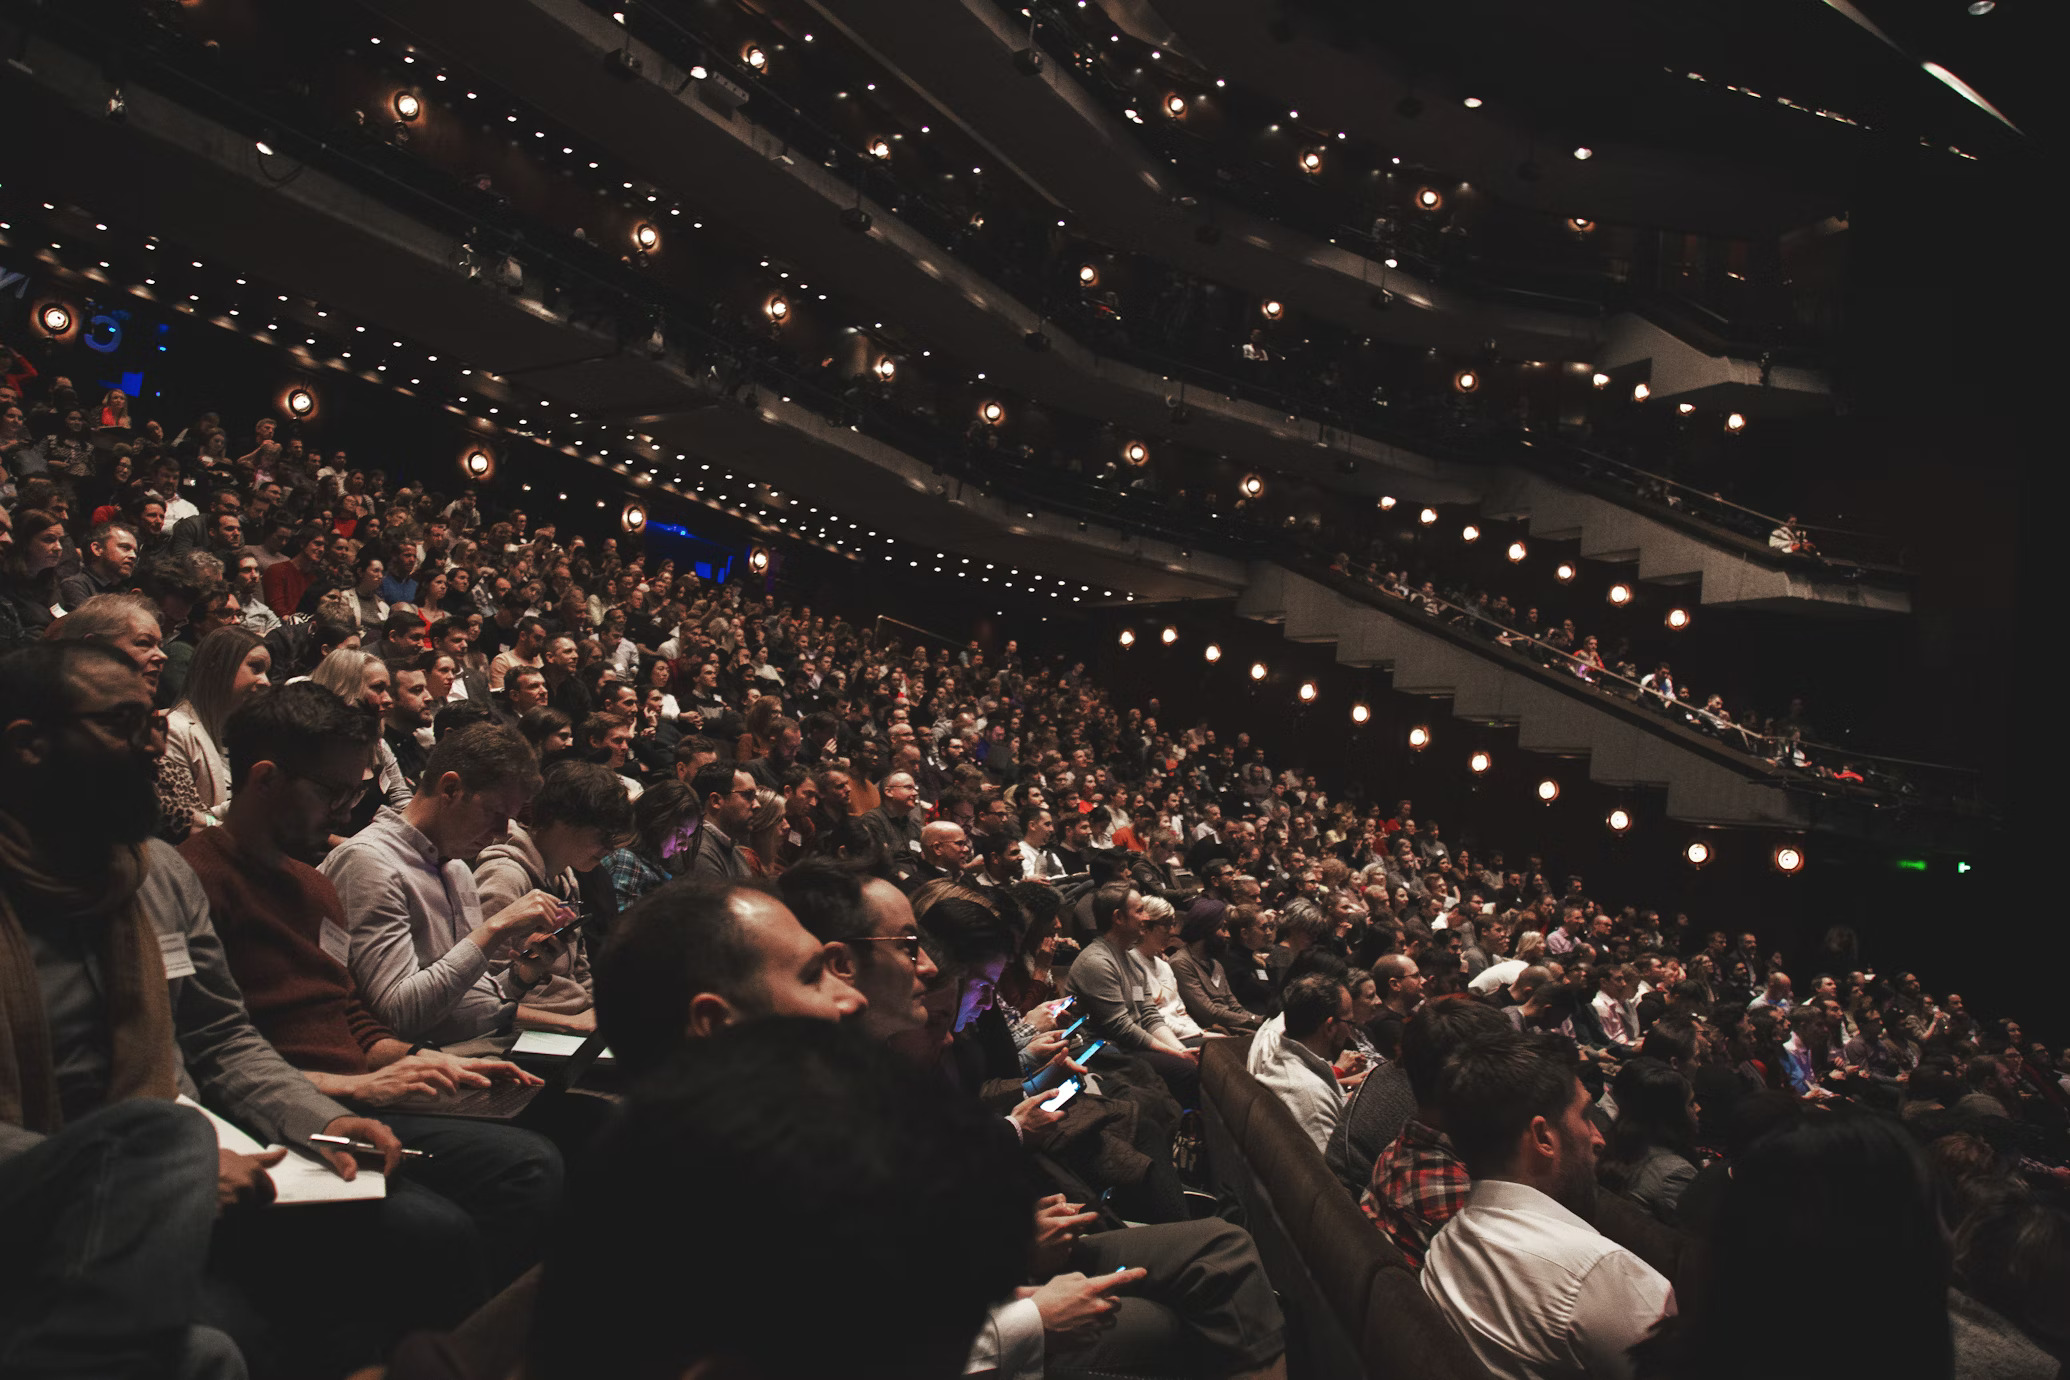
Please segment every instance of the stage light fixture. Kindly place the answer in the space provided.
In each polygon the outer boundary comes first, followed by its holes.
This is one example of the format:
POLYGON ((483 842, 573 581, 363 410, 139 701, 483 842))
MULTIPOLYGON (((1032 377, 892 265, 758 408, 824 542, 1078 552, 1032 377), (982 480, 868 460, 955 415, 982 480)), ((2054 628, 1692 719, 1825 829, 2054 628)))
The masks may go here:
POLYGON ((262 138, 255 141, 254 146, 257 153, 265 158, 275 156, 276 150, 268 140, 262 138))
POLYGON ((1806 857, 1802 849, 1793 844, 1782 844, 1775 848, 1772 855, 1772 863, 1776 871, 1785 875, 1793 875, 1802 871, 1805 865, 1806 857))
POLYGON ((1462 541, 1469 544, 1477 542, 1481 534, 1480 528, 1473 524, 1467 524, 1462 528, 1461 535, 1462 541))
POLYGON ((1470 755, 1468 764, 1469 770, 1475 775, 1485 775, 1492 767, 1492 755, 1485 750, 1476 750, 1470 755))
POLYGON ((1254 472, 1243 476, 1239 483, 1239 490, 1245 498, 1254 500, 1262 496, 1265 489, 1263 478, 1254 472))
POLYGON ((890 356, 883 356, 873 365, 873 371, 880 381, 887 383, 891 382, 895 379, 897 371, 896 361, 890 356))
POLYGON ((1425 507, 1419 511, 1418 519, 1420 524, 1426 526, 1434 525, 1438 520, 1439 515, 1434 508, 1425 507))
POLYGON ((1368 722, 1371 716, 1371 711, 1367 705, 1361 702, 1352 704, 1350 716, 1354 724, 1362 725, 1368 722))
POLYGON ((886 140, 880 137, 871 140, 867 147, 867 151, 870 156, 881 161, 888 160, 891 156, 892 151, 890 143, 886 140))
POLYGON ((978 410, 980 419, 987 424, 995 427, 1003 424, 1006 414, 1003 405, 996 401, 988 400, 981 404, 978 410))
POLYGON ((50 336, 62 336, 71 330, 74 320, 72 310, 63 303, 52 302, 42 306, 36 313, 37 324, 50 336))
POLYGON ((1390 511, 1396 507, 1398 499, 1390 495, 1383 495, 1378 500, 1378 507, 1383 511, 1390 511))
POLYGON ((1564 584, 1569 583, 1575 578, 1577 568, 1572 564, 1565 561, 1556 566, 1554 574, 1557 581, 1564 584))
POLYGON ((1283 303, 1276 299, 1269 299, 1261 304, 1260 309, 1261 314, 1266 320, 1275 321, 1282 319, 1284 312, 1283 303))
POLYGON ((479 447, 473 447, 466 450, 461 459, 461 470, 468 479, 479 481, 487 478, 494 469, 494 457, 487 451, 479 447))
POLYGON ((1547 778, 1539 781, 1535 789, 1537 797, 1542 803, 1551 804, 1559 798, 1561 787, 1555 779, 1547 778))
POLYGON ((748 43, 741 51, 742 60, 750 68, 758 73, 766 73, 769 61, 767 53, 756 44, 748 43))
POLYGON ((1572 151, 1572 156, 1578 161, 1586 161, 1594 157, 1594 150, 1588 146, 1577 146, 1572 151))
POLYGON ((392 108, 400 121, 409 122, 416 120, 422 110, 421 99, 414 93, 406 90, 395 93, 392 99, 392 108))
POLYGON ((1649 399, 1651 394, 1650 386, 1644 382, 1636 383, 1631 394, 1633 402, 1643 402, 1649 399))
POLYGON ((640 222, 633 227, 632 240, 636 248, 644 252, 651 252, 658 247, 660 236, 658 229, 649 222, 640 222))
POLYGON ((1311 681, 1305 681, 1300 686, 1297 693, 1300 700, 1304 705, 1313 703, 1318 694, 1318 689, 1315 683, 1311 681))
POLYGON ((1424 187, 1416 191, 1414 200, 1417 207, 1426 211, 1432 211, 1441 208, 1444 199, 1441 193, 1434 188, 1424 187))
POLYGON ((1420 752, 1429 746, 1431 739, 1431 732, 1426 726, 1418 725, 1412 727, 1407 734, 1407 743, 1412 751, 1420 752))
POLYGON ((1477 96, 1468 96, 1462 99, 1463 106, 1470 110, 1476 110, 1482 108, 1485 103, 1483 99, 1477 96))
POLYGON ((1514 541, 1508 545, 1506 553, 1508 560, 1512 563, 1521 563, 1527 556, 1527 546, 1521 541, 1514 541))
POLYGON ((1170 93, 1164 98, 1163 107, 1166 114, 1173 119, 1183 118, 1187 109, 1187 103, 1184 97, 1177 93, 1170 93))
POLYGON ((1161 642, 1168 647, 1175 644, 1179 637, 1179 630, 1174 626, 1165 626, 1160 635, 1161 642))
POLYGON ((648 519, 647 509, 640 503, 636 501, 625 505, 621 515, 621 524, 624 530, 630 533, 637 533, 643 531, 648 519))
POLYGON ((1096 266, 1090 263, 1080 265, 1078 272, 1078 279, 1082 286, 1096 286, 1100 280, 1100 275, 1096 266))
POLYGON ((768 548, 761 546, 755 546, 750 551, 747 564, 751 572, 757 575, 765 574, 769 570, 771 563, 771 554, 768 548))
POLYGON ((1594 388, 1601 390, 1606 388, 1612 380, 1608 374, 1599 371, 1593 373, 1591 381, 1594 388))
POLYGON ((1218 663, 1222 656, 1222 650, 1218 644, 1210 643, 1204 650, 1204 659, 1210 664, 1218 663))
POLYGON ((764 305, 765 316, 773 323, 780 325, 788 321, 792 309, 786 298, 778 294, 767 299, 764 305))
POLYGON ((1147 463, 1150 453, 1147 445, 1139 440, 1130 440, 1123 448, 1123 459, 1132 466, 1141 466, 1147 463))
POLYGON ((314 414, 317 404, 316 394, 309 387, 299 385, 290 388, 284 396, 285 407, 290 416, 299 419, 305 419, 314 414))
POLYGON ((1694 404, 1686 402, 1681 402, 1676 405, 1677 414, 1684 416, 1691 415, 1696 410, 1694 404))
POLYGON ((1267 677, 1268 671, 1264 663, 1255 661, 1250 668, 1250 678, 1255 682, 1261 682, 1267 677))
POLYGON ((1731 412, 1726 417, 1724 423, 1724 429, 1728 434, 1735 435, 1742 433, 1747 425, 1747 420, 1743 413, 1731 412))
POLYGON ((1136 641, 1136 635, 1132 629, 1124 628, 1119 634, 1119 644, 1125 649, 1132 648, 1136 641))
POLYGON ((1299 157, 1299 166, 1304 173, 1311 175, 1319 174, 1323 165, 1323 158, 1321 152, 1315 149, 1303 150, 1299 157))
POLYGON ((1622 835, 1629 832, 1633 824, 1633 819, 1628 811, 1620 807, 1611 809, 1606 818, 1606 826, 1613 834, 1622 835))
POLYGON ((1630 603, 1633 596, 1633 592, 1630 586, 1622 582, 1612 583, 1607 593, 1608 602, 1615 606, 1622 607, 1630 603))
POLYGON ((1455 373, 1452 384, 1459 393, 1471 393, 1477 391, 1480 385, 1480 378, 1477 372, 1471 369, 1462 369, 1455 373))
POLYGON ((1679 607, 1669 609, 1664 621, 1667 627, 1672 630, 1678 631, 1688 628, 1692 617, 1687 610, 1679 607))
POLYGON ((1701 840, 1694 840, 1685 846, 1683 853, 1684 858, 1692 867, 1700 869, 1712 859, 1713 851, 1709 844, 1701 840))

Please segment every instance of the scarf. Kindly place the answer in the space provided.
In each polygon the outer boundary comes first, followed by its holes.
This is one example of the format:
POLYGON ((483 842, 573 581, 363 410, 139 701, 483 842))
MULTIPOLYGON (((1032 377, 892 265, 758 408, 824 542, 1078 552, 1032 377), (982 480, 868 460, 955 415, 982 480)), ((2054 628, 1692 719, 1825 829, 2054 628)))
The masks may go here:
POLYGON ((132 844, 115 849, 106 868, 83 881, 54 875, 26 830, 12 816, 0 812, 0 871, 9 881, 0 891, 0 1120, 48 1135, 63 1123, 49 1026, 30 945, 16 910, 17 902, 89 927, 96 934, 105 987, 110 1059, 107 1101, 112 1103, 139 1096, 171 1100, 178 1094, 173 1024, 162 958, 152 922, 134 902, 145 872, 143 849, 132 844))

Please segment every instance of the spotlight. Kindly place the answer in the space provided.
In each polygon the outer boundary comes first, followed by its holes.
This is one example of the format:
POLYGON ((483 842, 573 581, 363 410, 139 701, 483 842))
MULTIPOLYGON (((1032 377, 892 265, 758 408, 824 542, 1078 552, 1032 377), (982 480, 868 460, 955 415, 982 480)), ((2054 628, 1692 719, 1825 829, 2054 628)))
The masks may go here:
POLYGON ((1996 0, 1970 0, 1965 9, 1970 16, 1980 17, 1990 14, 1996 7, 1996 0))
POLYGON ((1261 477, 1254 473, 1244 475, 1239 484, 1239 489, 1243 496, 1249 499, 1258 499, 1265 490, 1265 484, 1261 477))
POLYGON ((660 236, 658 229, 650 223, 640 221, 633 229, 631 238, 636 248, 644 252, 651 252, 658 247, 660 236))
POLYGON ((1694 404, 1686 402, 1681 402, 1677 404, 1676 409, 1679 415, 1686 416, 1691 414, 1696 410, 1694 404))
POLYGON ((1303 704, 1310 704, 1317 698, 1318 690, 1314 682, 1308 681, 1302 683, 1298 690, 1298 696, 1303 704))
POLYGON ((284 397, 285 407, 290 416, 299 419, 306 419, 315 412, 317 405, 316 396, 312 390, 304 386, 296 386, 289 389, 284 397))
POLYGON ((1177 93, 1171 93, 1166 96, 1163 103, 1164 112, 1170 117, 1176 119, 1182 118, 1186 114, 1187 103, 1184 97, 1177 93))
POLYGON ((621 524, 625 531, 635 533, 642 531, 647 523, 648 512, 643 505, 633 501, 625 506, 621 515, 621 524))
POLYGON ((1746 429, 1747 419, 1743 414, 1738 412, 1730 412, 1724 422, 1724 429, 1728 434, 1735 435, 1742 433, 1746 429))
POLYGON ((1772 864, 1777 871, 1785 875, 1794 875, 1804 868, 1806 860, 1805 855, 1800 848, 1792 844, 1783 844, 1775 848, 1772 855, 1772 864))
POLYGON ((1463 369, 1454 374, 1453 385, 1456 390, 1462 393, 1471 393, 1478 390, 1480 383, 1480 378, 1476 371, 1469 369, 1463 369))
POLYGON ((1546 804, 1550 804, 1557 800, 1560 794, 1560 787, 1557 781, 1550 778, 1546 778, 1537 783, 1536 790, 1537 799, 1546 804))
POLYGON ((1322 170, 1323 160, 1320 150, 1310 149, 1302 152, 1299 157, 1299 166, 1303 172, 1312 175, 1317 174, 1322 170))
POLYGON ((1633 402, 1643 402, 1649 399, 1651 395, 1650 386, 1643 381, 1635 385, 1631 394, 1633 402))
POLYGON ((1211 664, 1218 663, 1222 656, 1222 650, 1218 644, 1211 643, 1204 650, 1204 659, 1211 664))
POLYGON ((1615 606, 1621 607, 1629 604, 1633 596, 1633 592, 1630 586, 1622 582, 1614 583, 1609 589, 1607 597, 1609 602, 1615 606))
POLYGON ((1411 728, 1408 733, 1407 738, 1408 745, 1412 751, 1420 752, 1429 746, 1431 739, 1431 733, 1427 727, 1419 725, 1411 728))
POLYGON ((1279 300, 1270 299, 1261 304, 1260 310, 1263 317, 1268 320, 1277 321, 1284 317, 1284 306, 1279 300))
POLYGON ((1078 279, 1082 286, 1096 286, 1100 280, 1100 275, 1096 266, 1090 263, 1086 263, 1081 265, 1078 271, 1078 279))
POLYGON ((764 308, 765 316, 773 323, 780 325, 787 321, 791 313, 790 303, 780 294, 770 296, 765 303, 764 308))
POLYGON ((1507 558, 1511 563, 1520 563, 1527 557, 1527 546, 1521 541, 1513 541, 1507 548, 1506 552, 1507 558))
POLYGON ((1475 524, 1467 524, 1462 528, 1461 535, 1462 541, 1470 544, 1476 542, 1481 534, 1480 529, 1475 524))
POLYGON ((1569 583, 1575 578, 1576 568, 1572 563, 1562 562, 1555 568, 1555 579, 1562 584, 1569 583))
POLYGON ((262 138, 255 141, 254 146, 258 154, 264 157, 270 157, 275 156, 276 150, 268 140, 262 138))
POLYGON ((1136 635, 1132 629, 1123 628, 1119 635, 1119 643, 1124 649, 1131 648, 1136 642, 1136 635))
POLYGON ((1476 775, 1484 775, 1492 768, 1492 756, 1485 750, 1476 750, 1470 755, 1468 765, 1471 772, 1476 775))
POLYGON ((1254 682, 1262 682, 1268 674, 1267 667, 1261 662, 1254 662, 1250 668, 1249 675, 1254 682))
POLYGON ((461 470, 468 479, 479 481, 487 478, 494 469, 494 457, 487 451, 479 447, 472 447, 465 451, 461 458, 461 470))
POLYGON ((996 401, 988 400, 980 404, 979 413, 980 419, 987 424, 995 427, 1002 424, 1006 415, 1004 407, 996 401))
POLYGON ((1578 161, 1586 161, 1594 157, 1594 150, 1588 146, 1577 146, 1572 151, 1572 156, 1578 161))
POLYGON ((392 107, 397 117, 404 122, 414 121, 420 114, 422 108, 420 98, 411 91, 399 91, 392 98, 392 107))
POLYGON ((1613 834, 1623 835, 1631 829, 1633 821, 1628 811, 1620 807, 1611 809, 1606 818, 1606 826, 1613 834))
POLYGON ((1482 108, 1485 103, 1483 99, 1476 96, 1466 96, 1461 103, 1466 109, 1474 110, 1482 108))
POLYGON ((866 150, 870 156, 881 161, 890 159, 892 151, 891 146, 887 140, 880 137, 871 140, 866 150))
POLYGON ((1139 440, 1132 440, 1123 447, 1122 456, 1130 466, 1141 466, 1147 463, 1150 455, 1147 445, 1139 440))
POLYGON ((1394 496, 1383 495, 1378 500, 1378 507, 1383 511, 1391 511, 1397 504, 1397 500, 1394 496))
POLYGON ((1167 646, 1173 645, 1178 639, 1179 633, 1177 627, 1168 625, 1161 631, 1160 638, 1163 644, 1167 646))
POLYGON ((1434 508, 1426 507, 1420 510, 1418 517, 1419 523, 1425 526, 1430 526, 1436 523, 1439 515, 1434 508))
POLYGON ((757 73, 766 73, 769 59, 765 51, 753 43, 749 43, 741 50, 741 58, 746 65, 757 73))
POLYGON ((1607 388, 1612 378, 1607 374, 1599 371, 1593 373, 1591 381, 1594 388, 1600 390, 1607 388))
POLYGON ((893 382, 898 369, 895 360, 888 355, 879 359, 873 367, 873 371, 879 380, 886 383, 893 382))
POLYGON ((1688 844, 1683 851, 1684 858, 1692 867, 1700 869, 1711 860, 1713 851, 1709 843, 1696 839, 1688 844))
POLYGON ((63 303, 52 302, 44 305, 36 313, 37 324, 50 336, 62 336, 71 330, 74 322, 74 317, 71 309, 63 303))
POLYGON ((1361 702, 1353 704, 1350 711, 1350 716, 1354 724, 1362 725, 1368 722, 1371 716, 1370 708, 1365 704, 1361 702))
POLYGON ((1580 217, 1570 217, 1567 221, 1568 228, 1578 234, 1588 234, 1593 232, 1596 227, 1596 222, 1591 219, 1580 217))
POLYGON ((1414 200, 1417 207, 1426 211, 1433 211, 1440 208, 1443 203, 1443 195, 1435 189, 1430 187, 1423 187, 1416 192, 1414 200))
POLYGON ((771 563, 771 554, 767 547, 755 546, 750 551, 747 563, 751 572, 758 575, 764 574, 769 570, 771 563))
POLYGON ((1669 610, 1664 621, 1669 629, 1679 631, 1687 628, 1691 622, 1691 617, 1687 610, 1677 607, 1669 610))

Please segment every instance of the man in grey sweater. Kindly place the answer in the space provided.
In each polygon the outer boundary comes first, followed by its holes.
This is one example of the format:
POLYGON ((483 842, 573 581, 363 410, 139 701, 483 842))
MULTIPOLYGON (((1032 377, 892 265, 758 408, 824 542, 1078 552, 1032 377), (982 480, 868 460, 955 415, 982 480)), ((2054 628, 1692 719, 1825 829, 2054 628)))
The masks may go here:
POLYGON ((1149 918, 1139 893, 1123 881, 1102 885, 1092 896, 1092 914, 1099 935, 1073 962, 1066 980, 1066 989, 1083 1003, 1091 1027, 1115 1051, 1143 1059, 1163 1077, 1183 1107, 1197 1106, 1198 1050, 1186 1047, 1166 1023, 1142 966, 1129 960, 1129 952, 1140 943, 1149 918))

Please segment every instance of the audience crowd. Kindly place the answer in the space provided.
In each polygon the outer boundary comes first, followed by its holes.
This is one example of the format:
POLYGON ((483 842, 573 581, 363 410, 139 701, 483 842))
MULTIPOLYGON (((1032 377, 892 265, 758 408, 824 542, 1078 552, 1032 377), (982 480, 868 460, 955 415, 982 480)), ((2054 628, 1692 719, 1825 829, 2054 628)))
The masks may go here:
POLYGON ((527 1376, 1286 1375, 1301 1353, 1254 1242, 1203 1167, 1201 1054, 1230 1039, 1491 1375, 2055 1375, 2070 1348, 2069 1061, 1909 973, 1879 973, 1845 925, 1788 961, 1756 932, 1600 896, 1516 839, 1493 842, 1274 765, 1249 738, 1115 704, 1078 666, 1024 657, 1018 644, 912 647, 747 584, 707 582, 618 533, 603 539, 312 448, 270 418, 233 435, 215 415, 134 421, 117 394, 89 433, 68 381, 9 374, 0 409, 54 441, 10 468, 0 541, 0 1208, 15 1246, 0 1269, 0 1373, 55 1376, 444 1375, 440 1336, 522 1294, 509 1348, 527 1376), (1596 1226, 1613 1195, 1696 1243, 1703 1268, 1670 1281, 1596 1226), (225 1147, 195 1103, 268 1149, 225 1147))

